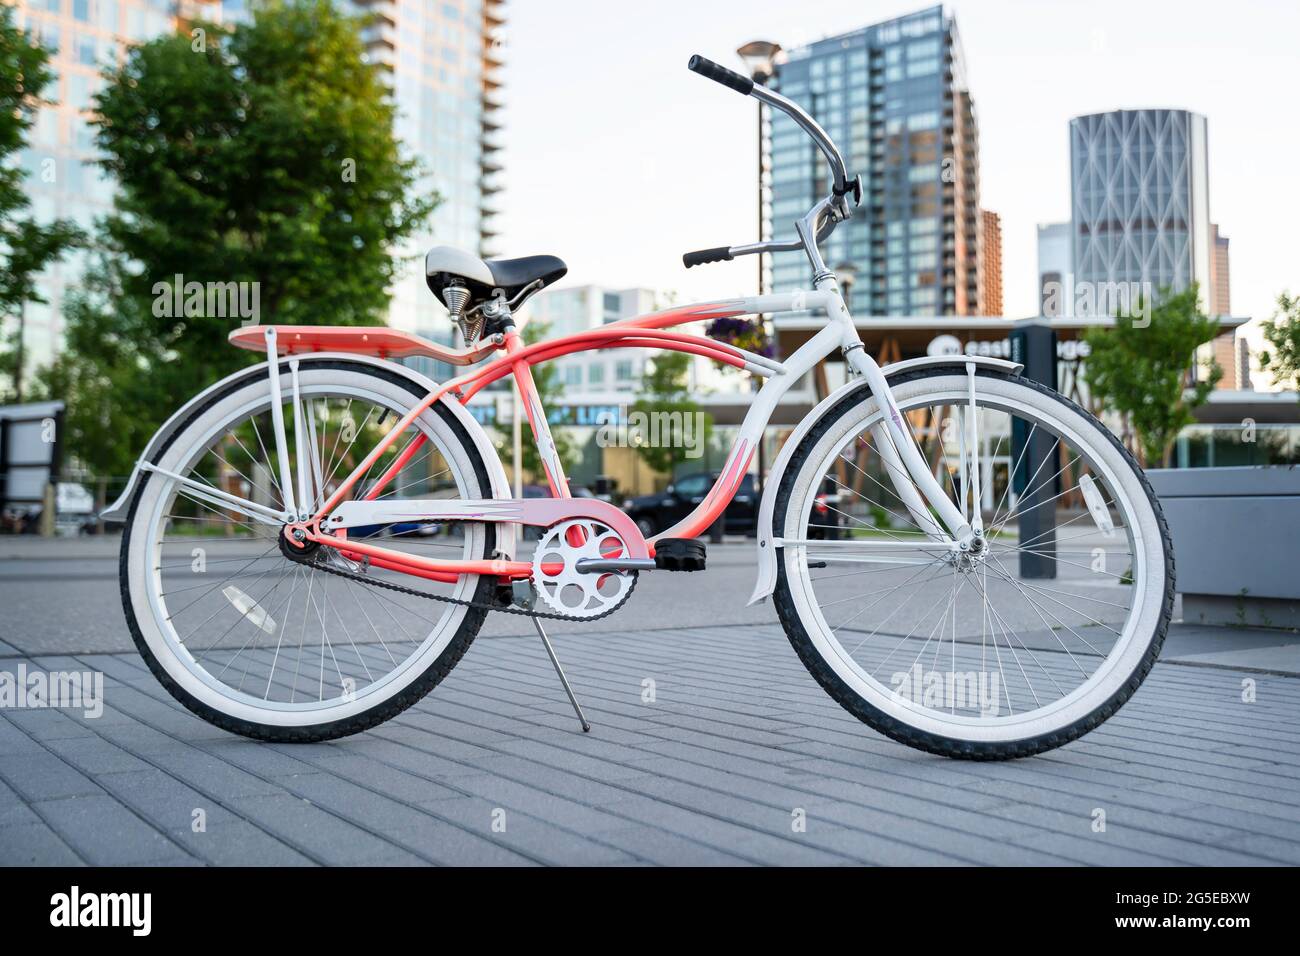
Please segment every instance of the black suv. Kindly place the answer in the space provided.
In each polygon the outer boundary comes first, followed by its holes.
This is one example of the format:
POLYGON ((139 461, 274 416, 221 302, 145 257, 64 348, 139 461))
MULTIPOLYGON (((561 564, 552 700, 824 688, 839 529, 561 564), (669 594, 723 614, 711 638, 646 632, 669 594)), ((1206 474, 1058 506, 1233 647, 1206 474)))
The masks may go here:
MULTIPOLYGON (((679 477, 661 493, 630 498, 625 501, 622 507, 637 524, 643 535, 647 537, 665 530, 686 516, 702 502, 718 477, 718 473, 694 473, 679 477)), ((752 535, 756 532, 757 503, 754 475, 746 473, 739 488, 725 511, 725 531, 732 533, 752 535)))

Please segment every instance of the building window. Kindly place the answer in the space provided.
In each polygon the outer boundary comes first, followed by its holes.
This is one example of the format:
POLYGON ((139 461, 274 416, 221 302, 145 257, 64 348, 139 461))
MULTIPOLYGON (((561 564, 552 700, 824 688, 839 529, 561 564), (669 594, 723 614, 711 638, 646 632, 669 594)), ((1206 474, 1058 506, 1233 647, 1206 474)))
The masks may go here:
POLYGON ((940 43, 938 37, 925 40, 913 42, 908 45, 907 54, 909 59, 933 58, 940 55, 940 43))
POLYGON ((634 367, 632 361, 628 360, 620 360, 615 363, 615 379, 619 382, 629 382, 633 380, 634 376, 634 367))
POLYGON ((588 365, 588 376, 587 380, 589 385, 600 385, 604 383, 604 378, 605 368, 603 363, 588 365))
POLYGON ((94 37, 86 35, 81 35, 76 38, 77 59, 82 65, 93 66, 96 64, 96 43, 94 37))

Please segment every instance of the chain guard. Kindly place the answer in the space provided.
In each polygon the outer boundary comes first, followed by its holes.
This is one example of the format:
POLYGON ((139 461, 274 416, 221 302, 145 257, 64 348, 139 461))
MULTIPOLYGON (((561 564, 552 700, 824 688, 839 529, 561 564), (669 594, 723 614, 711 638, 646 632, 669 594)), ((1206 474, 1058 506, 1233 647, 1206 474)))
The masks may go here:
POLYGON ((581 622, 595 621, 608 616, 621 608, 632 595, 638 580, 638 572, 630 572, 630 585, 617 603, 597 614, 584 616, 522 608, 498 601, 478 601, 461 599, 430 593, 406 586, 380 580, 369 575, 356 573, 328 565, 317 553, 309 560, 298 558, 292 559, 303 566, 364 584, 434 601, 460 606, 535 618, 581 622))

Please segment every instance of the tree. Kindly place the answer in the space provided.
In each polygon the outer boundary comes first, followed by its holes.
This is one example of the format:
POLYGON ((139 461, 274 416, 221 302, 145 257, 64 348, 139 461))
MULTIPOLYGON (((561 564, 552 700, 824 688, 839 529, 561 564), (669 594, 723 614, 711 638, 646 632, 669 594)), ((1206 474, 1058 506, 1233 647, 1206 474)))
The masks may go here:
POLYGON ((1271 348, 1259 352, 1260 367, 1271 373, 1278 385, 1300 391, 1300 297, 1294 297, 1285 292, 1279 294, 1277 302, 1278 310, 1272 318, 1262 323, 1263 333, 1271 348))
POLYGON ((642 382, 644 396, 634 403, 633 411, 643 415, 654 424, 650 430, 657 441, 643 440, 634 445, 636 452, 651 469, 672 475, 688 447, 698 440, 702 449, 707 441, 710 422, 706 417, 700 433, 696 434, 692 426, 700 406, 690 398, 689 382, 690 354, 673 351, 657 352, 642 382))
POLYGON ((46 301, 36 292, 36 275, 80 240, 80 231, 72 224, 61 219, 42 226, 23 214, 30 205, 23 186, 26 173, 11 157, 25 146, 26 136, 43 101, 40 94, 52 77, 46 49, 32 43, 26 34, 15 26, 13 7, 0 4, 0 327, 11 326, 0 342, 0 404, 9 399, 22 402, 24 389, 23 310, 26 303, 46 301))
POLYGON ((1106 408, 1118 412, 1137 433, 1137 452, 1145 465, 1162 466, 1180 430, 1195 421, 1192 410, 1204 404, 1223 370, 1211 362, 1209 374, 1188 388, 1187 375, 1197 348, 1220 334, 1219 322, 1201 313, 1196 283, 1185 291, 1171 294, 1166 289, 1150 312, 1149 322, 1138 324, 1134 318, 1144 314, 1144 303, 1139 301, 1129 314, 1117 316, 1114 328, 1091 328, 1085 335, 1091 351, 1084 374, 1094 397, 1106 408))
MULTIPOLYGON (((69 347, 44 378, 53 394, 67 389, 67 402, 95 405, 104 389, 113 395, 110 426, 123 444, 131 427, 146 435, 188 395, 255 359, 227 344, 227 333, 244 322, 364 325, 381 322, 400 263, 393 251, 426 220, 436 201, 417 192, 418 168, 393 137, 394 104, 378 71, 365 61, 356 21, 337 12, 329 0, 274 0, 254 7, 251 21, 231 28, 201 23, 187 35, 168 35, 132 48, 96 98, 97 141, 120 188, 97 243, 104 253, 86 295, 75 298, 67 313, 69 347)), ((118 468, 118 453, 95 445, 90 431, 70 436, 70 449, 92 469, 118 468)), ((102 412, 93 406, 72 412, 88 423, 102 412)))

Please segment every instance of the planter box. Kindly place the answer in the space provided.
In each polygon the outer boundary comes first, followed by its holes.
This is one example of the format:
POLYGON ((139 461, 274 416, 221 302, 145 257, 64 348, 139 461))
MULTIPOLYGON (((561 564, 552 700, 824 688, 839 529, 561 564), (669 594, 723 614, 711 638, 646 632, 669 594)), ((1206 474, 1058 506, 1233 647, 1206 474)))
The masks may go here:
POLYGON ((1300 628, 1300 466, 1268 466, 1185 469, 1160 469, 1147 471, 1171 527, 1175 555, 1178 592, 1183 596, 1183 618, 1188 622, 1300 628))

